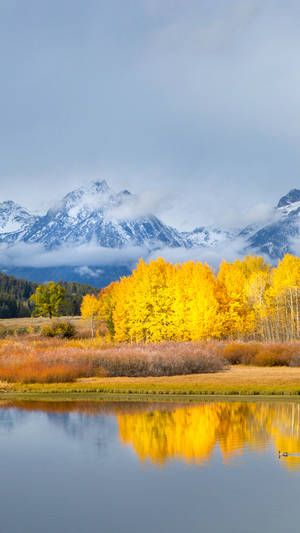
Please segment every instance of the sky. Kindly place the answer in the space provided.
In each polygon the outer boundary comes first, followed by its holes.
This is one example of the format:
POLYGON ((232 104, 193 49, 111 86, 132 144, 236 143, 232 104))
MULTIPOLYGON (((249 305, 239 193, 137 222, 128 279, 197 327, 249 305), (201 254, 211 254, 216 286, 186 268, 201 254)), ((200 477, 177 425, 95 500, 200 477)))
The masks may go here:
POLYGON ((127 189, 152 203, 155 214, 179 229, 188 230, 200 225, 239 227, 265 218, 278 199, 292 188, 300 188, 300 31, 300 3, 295 0, 171 0, 32 0, 0 0, 0 66, 1 70, 0 101, 0 201, 12 199, 31 209, 42 211, 69 191, 93 179, 105 179, 114 190, 127 189))

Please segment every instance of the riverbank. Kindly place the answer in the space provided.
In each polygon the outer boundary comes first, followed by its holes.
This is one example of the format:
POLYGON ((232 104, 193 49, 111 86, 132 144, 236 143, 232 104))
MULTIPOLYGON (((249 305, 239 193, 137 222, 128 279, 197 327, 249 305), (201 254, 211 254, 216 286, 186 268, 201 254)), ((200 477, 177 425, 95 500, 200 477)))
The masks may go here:
POLYGON ((132 378, 123 377, 113 378, 82 378, 70 383, 44 383, 24 384, 0 382, 0 399, 19 395, 46 397, 63 395, 80 397, 86 395, 114 397, 136 397, 141 396, 145 398, 158 395, 163 396, 200 396, 204 395, 223 396, 232 395, 251 396, 255 395, 264 396, 300 396, 300 368, 280 367, 267 367, 267 368, 237 365, 221 372, 202 374, 183 375, 179 376, 132 378))

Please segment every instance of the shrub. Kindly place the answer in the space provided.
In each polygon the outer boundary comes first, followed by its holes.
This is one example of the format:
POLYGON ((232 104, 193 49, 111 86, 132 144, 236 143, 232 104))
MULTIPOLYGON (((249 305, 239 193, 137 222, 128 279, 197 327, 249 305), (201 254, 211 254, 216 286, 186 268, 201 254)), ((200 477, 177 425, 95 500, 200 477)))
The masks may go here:
POLYGON ((43 336, 50 337, 71 338, 75 336, 75 328, 70 322, 62 321, 55 321, 50 325, 46 325, 42 328, 41 333, 43 336))
POLYGON ((200 373, 209 373, 224 370, 228 364, 225 360, 209 350, 202 343, 184 342, 180 343, 172 342, 162 342, 164 343, 152 344, 118 345, 103 349, 99 354, 99 365, 106 371, 108 376, 146 377, 147 376, 167 376, 200 373))
POLYGON ((15 332, 16 331, 12 328, 1 328, 0 331, 0 338, 5 338, 9 336, 13 336, 15 332))
POLYGON ((290 361, 289 366, 294 367, 299 367, 300 365, 300 348, 298 351, 294 353, 290 361))
POLYGON ((256 354, 255 360, 255 364, 259 366, 278 366, 279 364, 278 358, 275 352, 267 349, 265 349, 256 354))
POLYGON ((39 361, 31 362, 30 361, 21 363, 6 365, 0 367, 0 379, 10 382, 33 383, 38 383, 71 382, 85 374, 84 373, 84 368, 79 365, 66 365, 61 364, 53 365, 48 365, 39 361))
POLYGON ((228 361, 232 364, 239 364, 265 366, 279 366, 290 365, 292 360, 296 366, 296 356, 300 351, 299 343, 298 342, 256 343, 250 342, 248 343, 229 343, 224 345, 220 351, 220 354, 228 361))
POLYGON ((68 341, 57 338, 45 339, 33 338, 28 338, 3 341, 0 345, 0 379, 15 382, 31 383, 38 382, 73 381, 73 379, 96 376, 157 376, 214 372, 225 369, 228 365, 226 361, 208 349, 205 343, 166 343, 142 345, 130 345, 102 346, 86 341, 68 341))
POLYGON ((260 351, 256 355, 253 364, 260 366, 285 366, 289 365, 294 353, 295 345, 289 344, 280 343, 271 344, 261 345, 260 351))
POLYGON ((231 364, 244 364, 246 365, 253 364, 253 360, 256 354, 259 350, 259 345, 252 343, 229 343, 224 346, 222 353, 223 357, 231 364))
POLYGON ((23 336, 28 334, 28 328, 24 327, 20 327, 15 329, 15 335, 19 336, 23 336))

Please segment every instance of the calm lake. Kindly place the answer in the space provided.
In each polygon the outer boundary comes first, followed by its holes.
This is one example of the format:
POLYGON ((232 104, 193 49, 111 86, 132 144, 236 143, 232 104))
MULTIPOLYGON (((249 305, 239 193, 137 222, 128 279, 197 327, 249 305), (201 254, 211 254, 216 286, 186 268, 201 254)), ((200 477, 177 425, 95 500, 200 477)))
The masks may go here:
POLYGON ((88 533, 92 532, 119 533, 225 533, 299 533, 300 521, 300 403, 291 401, 236 402, 220 401, 182 404, 177 403, 101 402, 19 402, 0 403, 0 491, 1 531, 8 533, 88 533), (277 453, 278 449, 291 455, 279 458, 277 453))

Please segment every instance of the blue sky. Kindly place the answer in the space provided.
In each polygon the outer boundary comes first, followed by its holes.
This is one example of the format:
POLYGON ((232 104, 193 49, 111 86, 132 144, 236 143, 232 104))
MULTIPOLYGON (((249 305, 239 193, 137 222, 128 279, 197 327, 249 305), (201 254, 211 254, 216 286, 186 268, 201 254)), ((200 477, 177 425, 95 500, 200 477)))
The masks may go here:
POLYGON ((124 188, 157 199, 156 215, 183 230, 205 224, 228 226, 244 225, 268 214, 270 207, 291 188, 300 186, 300 100, 299 93, 300 71, 300 3, 293 0, 241 0, 233 2, 229 0, 84 0, 0 0, 0 66, 1 70, 0 101, 0 201, 11 198, 31 208, 43 209, 69 190, 95 178, 107 180, 114 189, 124 188))

